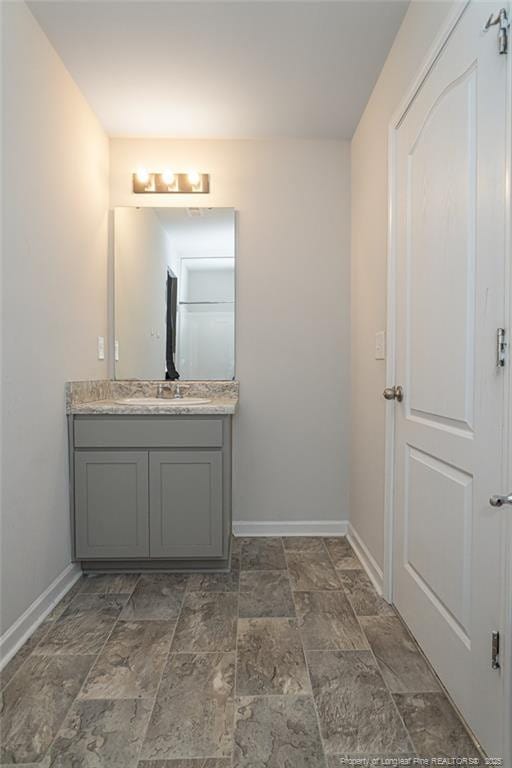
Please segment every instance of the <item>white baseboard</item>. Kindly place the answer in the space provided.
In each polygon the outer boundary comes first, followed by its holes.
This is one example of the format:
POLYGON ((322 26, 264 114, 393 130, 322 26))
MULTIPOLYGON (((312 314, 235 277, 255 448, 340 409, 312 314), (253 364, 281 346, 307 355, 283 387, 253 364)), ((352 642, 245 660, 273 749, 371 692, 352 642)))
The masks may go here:
POLYGON ((235 536, 245 537, 272 536, 343 536, 347 534, 348 521, 292 521, 288 522, 260 521, 251 522, 241 521, 233 521, 232 531, 235 536))
POLYGON ((43 621, 46 617, 80 577, 82 572, 78 565, 70 563, 48 587, 28 608, 0 638, 0 670, 4 667, 43 621))
POLYGON ((383 594, 383 572, 363 541, 352 525, 349 522, 348 527, 347 537, 351 545, 359 559, 378 593, 381 595, 383 594))

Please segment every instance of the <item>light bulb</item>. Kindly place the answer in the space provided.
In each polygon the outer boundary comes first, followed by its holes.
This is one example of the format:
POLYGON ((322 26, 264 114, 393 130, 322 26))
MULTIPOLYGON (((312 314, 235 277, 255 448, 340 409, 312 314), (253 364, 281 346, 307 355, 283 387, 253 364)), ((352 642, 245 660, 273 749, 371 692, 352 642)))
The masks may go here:
POLYGON ((175 180, 175 175, 171 170, 167 169, 165 169, 162 173, 162 179, 164 183, 168 186, 172 186, 174 184, 175 180))
POLYGON ((188 179, 191 185, 196 186, 200 184, 201 178, 200 174, 196 171, 190 171, 188 174, 188 179))
POLYGON ((142 167, 138 169, 136 173, 137 179, 141 184, 147 184, 149 180, 149 173, 146 169, 142 167))

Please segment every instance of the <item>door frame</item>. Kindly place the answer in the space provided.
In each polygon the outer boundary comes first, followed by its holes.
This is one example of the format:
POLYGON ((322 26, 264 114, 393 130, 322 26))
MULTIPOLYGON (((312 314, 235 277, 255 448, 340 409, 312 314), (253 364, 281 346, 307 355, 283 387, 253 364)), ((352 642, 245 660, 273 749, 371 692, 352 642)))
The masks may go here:
MULTIPOLYGON (((396 356, 396 223, 395 219, 396 201, 396 138, 397 132, 413 101, 468 7, 472 4, 472 0, 460 0, 449 14, 417 73, 412 85, 394 113, 388 127, 388 231, 387 254, 386 387, 395 386, 396 356)), ((506 117, 507 126, 506 137, 507 144, 506 151, 507 164, 506 177, 506 227, 505 244, 508 255, 506 261, 505 318, 507 322, 508 349, 506 377, 505 414, 505 428, 503 432, 503 453, 502 474, 506 485, 504 489, 495 491, 505 493, 512 490, 512 92, 512 48, 507 56, 507 77, 508 81, 506 117)), ((509 725, 512 720, 512 604, 505 596, 512 594, 512 515, 503 514, 503 574, 502 627, 507 631, 502 633, 501 657, 504 670, 503 677, 504 700, 503 717, 505 726, 504 765, 512 765, 512 736, 509 725)), ((395 511, 394 506, 395 484, 394 472, 395 460, 395 400, 386 404, 385 425, 385 478, 383 595, 388 602, 393 603, 393 575, 395 511)), ((511 18, 511 3, 498 0, 496 6, 505 5, 511 18)))

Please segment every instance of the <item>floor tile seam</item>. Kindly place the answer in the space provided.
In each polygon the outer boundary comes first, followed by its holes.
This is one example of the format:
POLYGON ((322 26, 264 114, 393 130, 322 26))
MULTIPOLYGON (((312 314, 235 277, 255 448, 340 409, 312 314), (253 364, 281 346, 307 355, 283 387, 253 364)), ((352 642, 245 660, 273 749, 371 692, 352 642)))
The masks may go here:
POLYGON ((393 617, 399 618, 402 624, 413 639, 421 654, 431 671, 434 671, 434 675, 440 686, 440 691, 394 692, 393 691, 382 673, 381 667, 362 624, 360 619, 365 618, 379 618, 379 614, 360 615, 356 612, 348 593, 346 593, 347 598, 352 608, 358 623, 364 636, 368 642, 370 651, 374 659, 386 687, 391 697, 394 706, 409 738, 414 747, 414 751, 418 754, 415 743, 409 729, 408 729, 395 701, 395 695, 420 693, 439 693, 443 694, 447 697, 464 729, 477 749, 483 754, 480 746, 463 719, 444 686, 433 669, 432 666, 420 647, 416 639, 401 616, 393 604, 394 612, 393 617))
MULTIPOLYGON (((169 762, 180 761, 220 760, 221 761, 230 761, 231 757, 220 757, 217 755, 195 755, 192 757, 171 757, 163 758, 159 757, 155 758, 143 758, 141 761, 140 757, 134 767, 135 768, 142 762, 147 763, 169 762)), ((18 766, 13 764, 12 768, 24 768, 23 763, 18 766)), ((3 764, 0 764, 0 768, 4 768, 3 764)), ((46 766, 42 766, 41 768, 46 768, 46 766)), ((11 768, 10 764, 7 768, 11 768)))
POLYGON ((135 768, 137 767, 141 759, 141 754, 147 735, 154 712, 156 704, 162 683, 163 677, 166 669, 170 661, 172 646, 185 599, 186 590, 185 592, 179 608, 178 615, 174 622, 174 627, 170 641, 166 657, 162 666, 153 697, 153 704, 149 708, 149 712, 143 734, 141 738, 136 760, 134 763, 135 768))
POLYGON ((265 621, 286 622, 292 621, 296 623, 298 622, 298 616, 256 616, 254 617, 239 617, 238 621, 248 621, 261 622, 265 621))
MULTIPOLYGON (((4 685, 1 685, 1 676, 2 672, 0 672, 0 694, 4 693, 12 682, 23 668, 24 668, 30 658, 35 655, 43 658, 43 654, 35 654, 35 652, 38 647, 47 636, 56 621, 50 619, 48 622, 49 625, 47 630, 33 648, 14 673, 4 685)), ((8 664, 14 659, 17 654, 15 654, 7 663, 4 668, 7 668, 8 664)), ((24 643, 16 653, 20 653, 26 643, 24 643)), ((30 642, 30 637, 28 637, 26 642, 30 642)), ((45 623, 43 621, 39 626, 45 623)), ((38 626, 35 631, 39 628, 38 626)), ((0 768, 2 768, 1 764, 0 768)))
MULTIPOLYGON (((421 647, 405 621, 397 609, 395 605, 393 605, 395 612, 393 618, 398 618, 403 628, 412 639, 417 650, 425 662, 429 671, 433 674, 434 678, 438 685, 438 690, 400 691, 392 691, 390 685, 384 680, 390 692, 396 707, 395 695, 437 694, 444 695, 453 709, 458 720, 474 745, 481 755, 485 758, 485 755, 478 741, 471 731, 464 718, 456 706, 447 690, 421 647)), ((377 616, 367 616, 362 618, 380 618, 377 616)), ((410 739, 414 744, 412 736, 407 728, 410 739)), ((375 657, 380 670, 380 665, 374 653, 375 657)), ((365 632, 365 636, 368 638, 365 632)))
MULTIPOLYGON (((328 547, 324 541, 324 544, 327 554, 328 559, 330 563, 334 570, 337 579, 340 585, 340 589, 345 592, 342 582, 337 569, 328 547)), ((345 536, 337 538, 342 538, 348 542, 349 544, 348 539, 345 534, 345 536)))
MULTIPOLYGON (((240 620, 251 620, 264 619, 268 620, 273 619, 298 619, 294 613, 290 615, 282 615, 278 616, 274 615, 269 615, 247 616, 240 616, 240 620)), ((241 593, 242 595, 247 593, 241 593)))
POLYGON ((279 569, 280 568, 261 568, 245 569, 244 572, 247 573, 270 573, 283 574, 287 569, 287 567, 279 569))
MULTIPOLYGON (((166 655, 162 665, 162 671, 159 677, 157 685, 155 687, 155 693, 147 696, 85 696, 81 697, 79 693, 78 699, 81 701, 98 700, 110 700, 114 701, 125 700, 150 700, 155 697, 159 687, 162 675, 170 654, 170 649, 176 628, 176 620, 147 620, 140 622, 146 625, 157 624, 164 624, 173 625, 171 635, 167 645, 166 655)), ((106 649, 110 642, 114 629, 100 653, 100 656, 106 649)), ((96 659, 88 674, 88 678, 91 673, 98 660, 96 659)), ((123 622, 119 619, 119 625, 126 624, 129 622, 123 622)), ((140 623, 133 621, 132 623, 140 623)))
MULTIPOLYGON (((36 650, 49 633, 51 629, 55 626, 60 617, 50 619, 45 618, 32 634, 27 639, 25 643, 20 648, 17 653, 21 652, 25 644, 30 641, 30 637, 46 622, 49 624, 46 632, 42 636, 15 672, 3 687, 0 683, 0 692, 4 692, 28 661, 33 655, 37 655, 41 657, 57 654, 35 654, 36 650)), ((65 610, 70 606, 78 595, 81 594, 85 586, 85 580, 83 575, 79 578, 84 580, 84 584, 82 586, 71 599, 65 610)), ((55 609, 66 597, 65 594, 50 611, 48 615, 49 617, 55 609)), ((60 655, 92 655, 90 654, 59 654, 60 655)), ((70 587, 72 590, 77 582, 70 587)), ((16 655, 12 657, 14 659, 16 655)))
MULTIPOLYGON (((399 620, 401 625, 407 634, 412 640, 417 650, 427 666, 428 669, 433 676, 438 686, 437 692, 441 693, 445 695, 453 706, 457 714, 459 714, 457 709, 453 703, 449 694, 430 661, 421 647, 418 641, 409 628, 407 624, 397 608, 393 605, 395 612, 395 617, 399 620)), ((472 740, 476 742, 475 738, 471 733, 467 727, 467 729, 472 740)), ((464 726, 465 722, 461 716, 461 719, 464 726)), ((426 692, 435 692, 437 691, 423 691, 426 692)))
POLYGON ((232 653, 233 654, 235 653, 235 649, 236 648, 232 647, 228 649, 214 650, 186 650, 174 651, 171 649, 168 656, 176 656, 189 655, 193 656, 198 655, 215 655, 232 653))
MULTIPOLYGON (((113 631, 119 620, 122 609, 121 608, 104 642, 99 651, 95 656, 82 682, 80 688, 61 719, 57 729, 56 729, 54 738, 51 741, 39 762, 42 762, 50 753, 52 748, 55 743, 66 720, 71 710, 79 700, 80 695, 87 681, 92 670, 97 662, 99 657, 103 651, 113 631)), ((86 656, 88 655, 93 656, 93 654, 74 654, 75 655, 86 656)), ((60 655, 72 656, 73 654, 62 654, 60 655)), ((60 654, 53 654, 53 656, 57 656, 60 654)), ((128 597, 126 601, 127 603, 129 598, 128 597)), ((78 594, 81 594, 80 590, 78 594)), ((73 599, 70 604, 71 606, 73 599)))
MULTIPOLYGON (((90 591, 85 592, 86 581, 89 576, 81 577, 84 579, 84 583, 82 587, 70 601, 70 605, 78 595, 101 595, 106 597, 113 596, 128 596, 128 601, 132 596, 140 580, 142 574, 139 572, 131 590, 118 592, 99 591, 99 592, 90 591)), ((132 575, 129 573, 124 574, 121 572, 116 574, 104 573, 100 573, 95 577, 93 576, 89 577, 93 579, 97 577, 106 576, 132 575)))
MULTIPOLYGON (((299 635, 301 640, 303 655, 310 686, 313 708, 315 715, 323 758, 324 767, 328 768, 328 757, 325 743, 322 731, 320 716, 314 692, 314 688, 308 659, 306 650, 304 646, 304 642, 301 631, 299 626, 299 635)), ((297 613, 297 608, 295 600, 295 592, 306 591, 304 590, 292 590, 292 597, 297 613)), ((328 549, 324 541, 324 546, 327 552, 328 557, 330 560, 328 549)), ((331 590, 322 590, 326 592, 331 590)))
POLYGON ((381 672, 384 681, 392 696, 399 694, 410 695, 430 693, 441 693, 445 692, 440 688, 441 683, 430 663, 420 648, 416 640, 398 613, 396 617, 392 616, 379 617, 378 615, 374 616, 368 616, 356 617, 363 633, 366 638, 370 648, 381 672), (398 618, 401 625, 412 640, 417 652, 425 662, 429 671, 433 674, 435 681, 439 686, 435 689, 420 689, 394 690, 386 679, 382 670, 385 665, 381 663, 373 649, 368 634, 365 629, 359 618, 371 619, 388 618, 398 618))
POLYGON ((359 618, 367 618, 364 616, 360 616, 356 610, 356 609, 350 595, 348 591, 343 587, 343 590, 346 597, 352 609, 354 614, 358 620, 359 622, 359 618))
MULTIPOLYGON (((56 734, 44 754, 43 759, 48 756, 54 744, 58 737, 64 723, 73 706, 80 701, 85 701, 88 699, 81 699, 80 697, 92 671, 110 639, 116 626, 121 622, 121 614, 124 608, 128 603, 135 588, 135 587, 126 599, 123 608, 121 608, 101 648, 95 657, 89 669, 77 694, 71 703, 59 725, 56 734)), ((60 654, 65 656, 76 655, 93 655, 91 654, 60 654)), ((110 701, 116 701, 116 699, 106 699, 99 700, 110 701)), ((140 579, 140 574, 136 582, 136 585, 140 579)), ((118 593, 126 595, 129 593, 118 593)), ((127 699, 133 701, 138 699, 127 699)), ((77 594, 81 594, 80 590, 77 594)), ((155 702, 156 700, 156 692, 155 694, 155 702)), ((55 656, 59 654, 52 654, 55 656)))
POLYGON ((240 574, 243 573, 254 573, 277 572, 284 573, 287 571, 287 567, 281 568, 274 568, 276 567, 268 568, 243 568, 243 566, 240 570, 240 574))
POLYGON ((294 589, 292 586, 292 593, 299 592, 305 592, 326 593, 335 594, 343 591, 343 589, 339 588, 328 589, 310 588, 306 588, 294 589))
MULTIPOLYGON (((235 639, 235 652, 234 671, 233 694, 233 715, 232 736, 231 765, 234 765, 236 743, 235 738, 236 734, 237 714, 237 709, 236 705, 237 693, 238 667, 238 645, 240 621, 240 588, 237 594, 238 595, 237 602, 236 626, 235 639)), ((240 567, 242 562, 241 557, 241 551, 240 554, 240 567)))
POLYGON ((327 768, 328 764, 328 756, 322 730, 319 710, 318 710, 310 668, 306 650, 305 649, 302 635, 299 630, 301 640, 304 659, 307 673, 310 685, 313 707, 315 714, 319 736, 323 757, 324 766, 327 768))
POLYGON ((242 693, 238 694, 234 697, 234 701, 249 699, 267 699, 265 698, 280 699, 307 698, 314 699, 313 690, 306 690, 300 693, 290 693, 286 694, 280 693, 264 693, 260 694, 250 693, 242 693))
POLYGON ((384 676, 381 667, 362 624, 359 620, 360 618, 356 613, 355 615, 360 629, 367 641, 369 646, 369 651, 372 657, 377 670, 382 680, 384 687, 387 692, 395 711, 413 748, 412 752, 418 753, 416 745, 401 713, 395 700, 393 693, 384 676))
MULTIPOLYGON (((287 551, 284 549, 285 558, 291 586, 292 593, 295 592, 337 592, 341 591, 345 592, 344 588, 332 560, 327 547, 324 542, 324 546, 327 554, 327 558, 335 574, 337 582, 339 586, 329 589, 312 587, 308 589, 300 588, 302 589, 295 589, 291 580, 287 551)), ((305 552, 293 551, 288 554, 321 554, 316 552, 305 552)))
MULTIPOLYGON (((285 547, 283 542, 285 552, 293 553, 298 554, 322 554, 322 551, 313 550, 309 550, 289 548, 285 547)), ((327 545, 325 543, 325 537, 307 537, 310 538, 320 538, 325 551, 328 555, 327 545)))
MULTIPOLYGON (((288 562, 286 555, 286 551, 284 547, 284 540, 283 543, 283 548, 285 559, 286 568, 285 570, 288 582, 294 608, 294 615, 298 622, 299 618, 296 604, 294 596, 294 591, 291 577, 288 562)), ((300 626, 299 629, 300 632, 300 626)))

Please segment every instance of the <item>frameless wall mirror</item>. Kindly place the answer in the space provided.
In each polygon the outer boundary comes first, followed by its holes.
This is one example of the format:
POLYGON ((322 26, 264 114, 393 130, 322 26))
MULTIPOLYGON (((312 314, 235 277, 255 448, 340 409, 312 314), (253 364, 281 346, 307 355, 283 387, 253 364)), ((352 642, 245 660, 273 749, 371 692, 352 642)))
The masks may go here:
POLYGON ((235 210, 226 208, 123 208, 114 209, 114 297, 115 375, 116 379, 169 380, 232 380, 235 374, 235 210))

